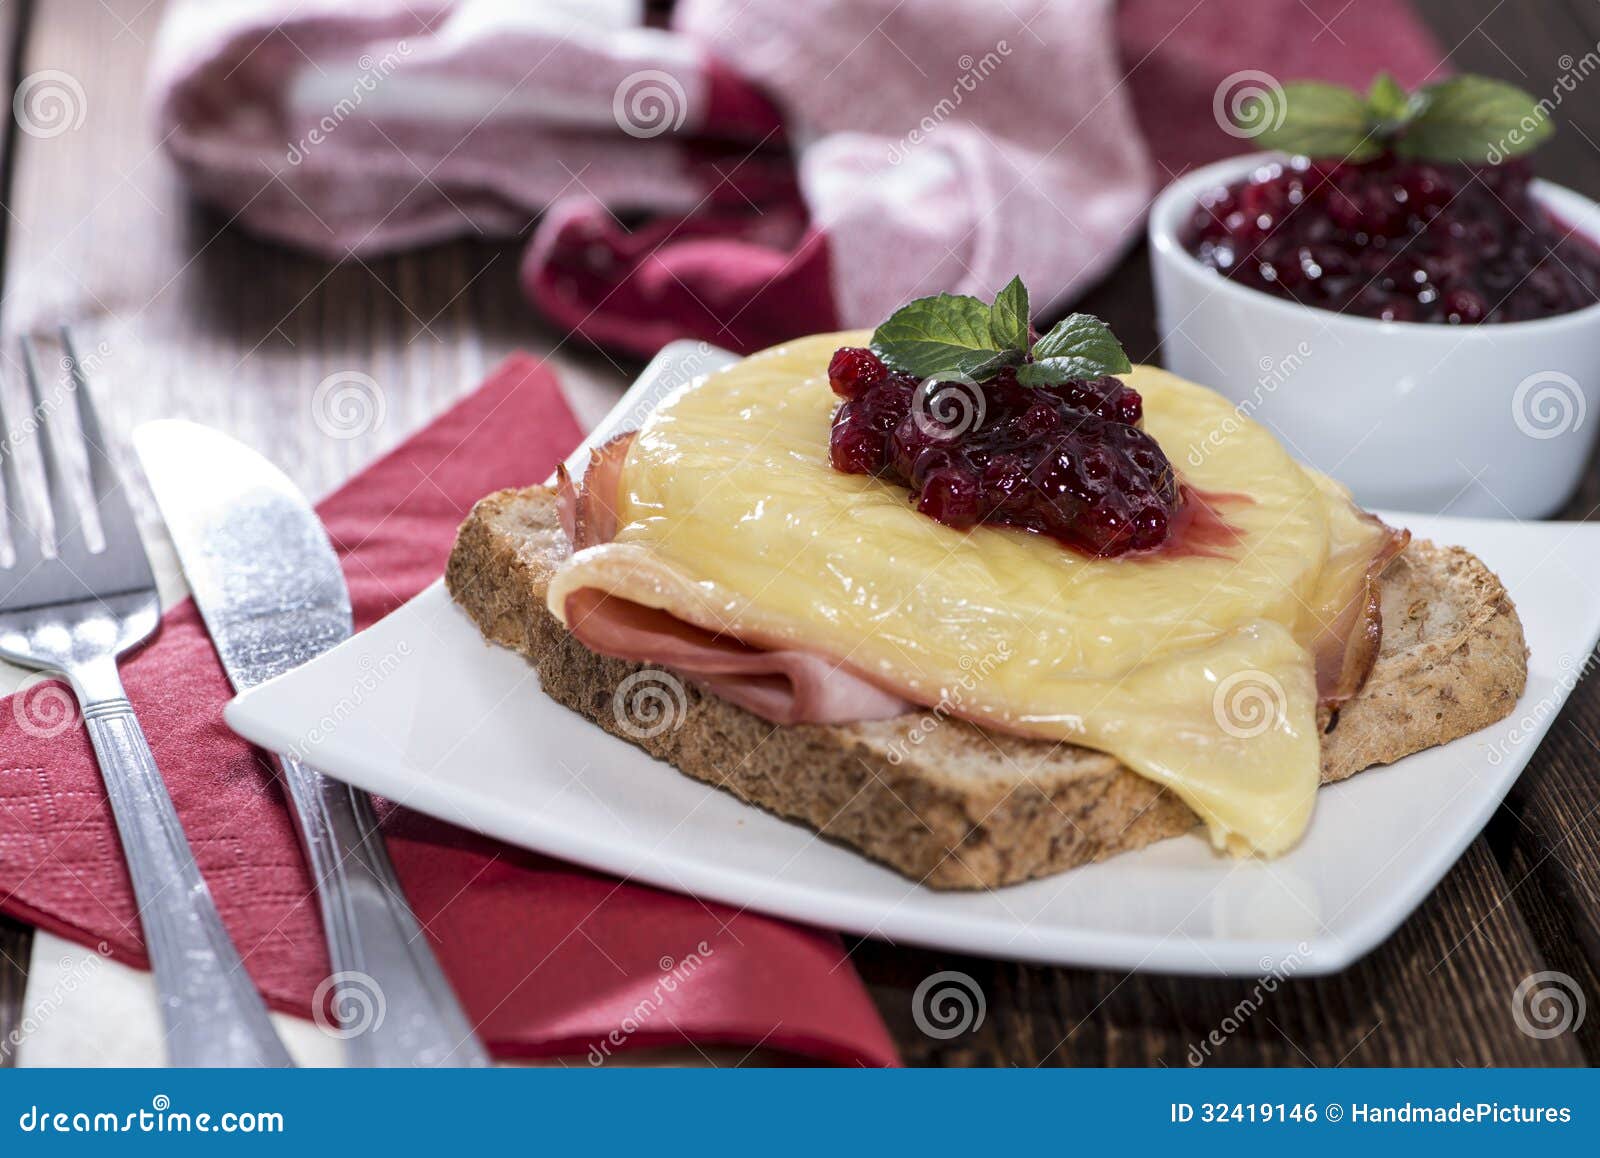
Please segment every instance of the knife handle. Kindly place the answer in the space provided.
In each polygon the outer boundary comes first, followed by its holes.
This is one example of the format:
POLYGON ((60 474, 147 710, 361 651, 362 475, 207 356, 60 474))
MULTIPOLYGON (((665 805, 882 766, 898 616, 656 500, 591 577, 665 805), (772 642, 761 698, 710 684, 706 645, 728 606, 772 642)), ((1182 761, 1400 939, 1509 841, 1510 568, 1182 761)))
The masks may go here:
POLYGON ((399 886, 367 794, 330 778, 292 756, 278 757, 296 811, 302 843, 316 883, 333 973, 324 985, 331 990, 332 1010, 340 1023, 329 1030, 346 1041, 347 1059, 353 1066, 486 1066, 489 1058, 443 974, 399 886))
POLYGON ((166 1031, 166 1052, 171 1065, 183 1067, 287 1067, 293 1063, 270 1023, 266 1008, 225 929, 207 885, 201 875, 137 718, 123 693, 113 662, 90 677, 82 670, 69 673, 81 694, 93 682, 98 694, 81 696, 83 717, 100 767, 130 876, 166 1031))

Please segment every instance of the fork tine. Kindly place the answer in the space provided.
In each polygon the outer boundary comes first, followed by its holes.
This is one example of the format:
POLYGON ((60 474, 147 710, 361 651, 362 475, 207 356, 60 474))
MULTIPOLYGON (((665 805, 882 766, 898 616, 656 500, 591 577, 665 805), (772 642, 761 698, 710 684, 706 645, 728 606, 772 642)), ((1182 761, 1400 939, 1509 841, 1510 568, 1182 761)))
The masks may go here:
POLYGON ((98 505, 106 502, 121 487, 102 436, 102 430, 89 388, 88 381, 68 326, 60 325, 59 333, 76 399, 81 434, 85 443, 90 472, 93 501, 98 505))
POLYGON ((16 458, 21 432, 12 430, 5 413, 3 397, 0 397, 0 432, 3 432, 4 443, 0 445, 0 479, 4 488, 4 508, 0 508, 0 525, 8 530, 16 565, 21 567, 38 561, 42 556, 38 535, 29 524, 27 502, 20 479, 16 458))
POLYGON ((104 437, 85 368, 78 354, 70 328, 64 324, 59 327, 60 338, 76 399, 80 429, 89 466, 91 493, 90 525, 98 527, 100 542, 104 551, 143 558, 144 552, 128 491, 111 457, 110 444, 104 437))
POLYGON ((49 420, 43 397, 42 377, 39 372, 35 348, 30 338, 24 337, 22 343, 25 370, 33 412, 38 418, 38 444, 44 467, 45 479, 53 520, 53 536, 58 555, 62 544, 74 530, 80 530, 78 517, 53 438, 53 425, 49 420))

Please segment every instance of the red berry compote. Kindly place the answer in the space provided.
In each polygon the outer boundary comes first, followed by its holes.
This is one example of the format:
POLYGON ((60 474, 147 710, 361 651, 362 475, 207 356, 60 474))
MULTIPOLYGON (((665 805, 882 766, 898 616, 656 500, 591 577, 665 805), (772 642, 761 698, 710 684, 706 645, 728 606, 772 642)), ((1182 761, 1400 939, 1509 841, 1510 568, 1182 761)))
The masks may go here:
POLYGON ((1386 154, 1370 162, 1299 161, 1262 166, 1247 179, 1202 198, 1180 240, 1200 260, 1239 284, 1318 308, 1392 321, 1462 324, 1524 321, 1572 312, 1600 302, 1600 249, 1550 213, 1530 192, 1531 169, 1525 158, 1478 166, 1409 160, 1386 154))
POLYGON ((918 511, 952 527, 969 528, 980 523, 1014 527, 1046 535, 1085 554, 1108 557, 1165 545, 1185 500, 1171 463, 1156 442, 1140 428, 1142 405, 1139 394, 1112 376, 1030 388, 1019 383, 1014 369, 1004 369, 985 381, 956 380, 921 383, 915 377, 890 370, 871 350, 846 347, 835 352, 828 371, 832 390, 845 400, 834 415, 830 438, 830 463, 841 472, 879 476, 909 487, 918 511))

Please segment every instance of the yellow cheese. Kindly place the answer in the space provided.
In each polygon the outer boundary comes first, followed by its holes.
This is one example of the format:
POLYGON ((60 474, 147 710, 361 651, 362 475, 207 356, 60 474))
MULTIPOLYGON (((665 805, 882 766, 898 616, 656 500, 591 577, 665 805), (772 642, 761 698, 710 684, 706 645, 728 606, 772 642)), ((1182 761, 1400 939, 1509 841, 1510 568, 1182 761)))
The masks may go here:
POLYGON ((623 467, 620 531, 613 542, 579 552, 555 576, 548 605, 560 617, 570 591, 592 586, 766 646, 790 645, 825 654, 923 704, 935 704, 958 689, 961 714, 983 725, 1103 750, 1178 794, 1203 818, 1217 846, 1272 855, 1291 847, 1309 822, 1319 776, 1316 681, 1310 646, 1362 589, 1366 565, 1384 532, 1360 515, 1340 488, 1297 464, 1274 439, 1218 395, 1156 369, 1138 366, 1126 380, 1144 396, 1146 429, 1169 451, 1187 484, 1205 493, 1249 496, 1222 509, 1239 538, 1221 557, 1180 554, 1091 560, 1043 537, 997 527, 957 531, 913 511, 903 486, 832 470, 826 453, 835 398, 825 380, 828 357, 840 345, 866 345, 864 332, 814 336, 757 354, 676 394, 645 424, 623 467))

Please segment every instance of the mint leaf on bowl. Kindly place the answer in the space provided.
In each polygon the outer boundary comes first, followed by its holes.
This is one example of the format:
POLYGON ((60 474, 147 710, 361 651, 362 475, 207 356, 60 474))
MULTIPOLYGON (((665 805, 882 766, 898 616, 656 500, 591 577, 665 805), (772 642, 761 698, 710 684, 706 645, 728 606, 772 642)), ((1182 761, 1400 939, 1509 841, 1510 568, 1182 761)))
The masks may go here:
POLYGON ((1535 149, 1555 131, 1544 107, 1529 94, 1511 84, 1479 75, 1461 75, 1408 92, 1386 73, 1376 77, 1366 93, 1324 82, 1300 81, 1248 96, 1232 114, 1241 135, 1253 137, 1261 147, 1317 158, 1336 157, 1355 162, 1370 160, 1388 150, 1406 158, 1453 163, 1491 163, 1535 149))
POLYGON ((1343 86, 1314 82, 1299 82, 1286 85, 1278 94, 1253 95, 1242 106, 1236 118, 1243 129, 1259 128, 1254 137, 1261 147, 1314 156, 1341 156, 1360 161, 1381 152, 1368 99, 1343 86), (1271 106, 1274 100, 1281 102, 1277 110, 1271 106))
POLYGON ((1418 105, 1394 147, 1399 155, 1432 160, 1477 163, 1531 151, 1554 134, 1554 126, 1532 97, 1515 86, 1485 77, 1468 75, 1452 78, 1420 90, 1418 105))
POLYGON ((1372 116, 1379 121, 1388 124, 1398 125, 1410 115, 1410 104, 1412 99, 1391 75, 1385 72, 1375 78, 1367 93, 1367 102, 1372 116))

